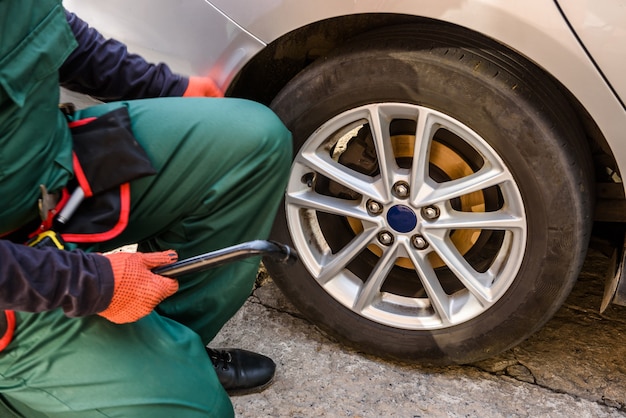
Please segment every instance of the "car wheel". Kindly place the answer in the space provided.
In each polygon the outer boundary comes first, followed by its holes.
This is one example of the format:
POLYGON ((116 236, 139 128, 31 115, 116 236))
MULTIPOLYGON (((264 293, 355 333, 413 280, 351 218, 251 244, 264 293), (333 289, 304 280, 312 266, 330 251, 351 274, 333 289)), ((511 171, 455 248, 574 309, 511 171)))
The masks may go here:
POLYGON ((491 41, 457 28, 429 25, 420 28, 404 27, 382 30, 359 38, 306 68, 281 91, 271 106, 293 132, 295 154, 284 202, 273 229, 273 239, 293 244, 301 258, 293 268, 270 263, 267 267, 278 286, 310 320, 338 340, 369 353, 401 359, 440 363, 466 363, 486 358, 514 346, 533 333, 553 315, 572 288, 584 258, 591 227, 591 166, 581 128, 558 86, 531 64, 491 41))

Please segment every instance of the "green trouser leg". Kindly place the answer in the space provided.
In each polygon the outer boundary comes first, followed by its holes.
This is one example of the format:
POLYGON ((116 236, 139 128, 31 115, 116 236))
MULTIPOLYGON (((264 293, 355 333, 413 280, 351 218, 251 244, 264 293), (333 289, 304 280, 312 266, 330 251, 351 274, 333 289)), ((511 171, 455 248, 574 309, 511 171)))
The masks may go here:
POLYGON ((227 417, 234 415, 229 399, 216 377, 213 367, 197 334, 180 324, 154 313, 133 324, 115 325, 97 316, 73 319, 66 318, 60 310, 41 314, 19 314, 17 344, 11 344, 0 360, 1 374, 0 389, 8 404, 26 418, 52 417, 56 418, 129 417, 182 418, 227 417))
MULTIPOLYGON (((132 201, 130 226, 116 239, 94 249, 100 251, 114 248, 127 243, 140 243, 140 251, 175 248, 181 259, 254 239, 264 239, 268 236, 278 203, 284 191, 291 157, 291 136, 276 116, 268 109, 254 102, 234 99, 219 100, 169 98, 128 102, 133 132, 152 160, 159 174, 133 182, 131 189, 132 201)), ((180 290, 159 306, 159 312, 192 328, 207 344, 231 316, 239 309, 251 292, 260 259, 254 258, 197 274, 179 277, 180 290)), ((97 116, 119 104, 112 104, 84 110, 78 117, 97 116)))
MULTIPOLYGON (((0 357, 0 391, 11 406, 29 417, 38 415, 27 408, 46 412, 41 416, 64 417, 108 416, 113 417, 173 417, 230 416, 232 407, 215 374, 204 348, 229 318, 239 309, 251 292, 259 262, 251 259, 179 278, 180 290, 160 305, 156 312, 133 324, 114 325, 99 317, 71 319, 56 311, 39 314, 18 314, 18 326, 15 340, 0 357)), ((160 173, 131 183, 131 215, 129 227, 115 240, 93 246, 90 250, 103 251, 138 242, 141 250, 176 249, 180 259, 242 242, 267 237, 287 176, 291 153, 291 136, 275 115, 262 105, 238 99, 181 99, 171 98, 127 102, 135 134, 160 173)), ((77 117, 98 116, 120 104, 108 104, 84 110, 77 117)))

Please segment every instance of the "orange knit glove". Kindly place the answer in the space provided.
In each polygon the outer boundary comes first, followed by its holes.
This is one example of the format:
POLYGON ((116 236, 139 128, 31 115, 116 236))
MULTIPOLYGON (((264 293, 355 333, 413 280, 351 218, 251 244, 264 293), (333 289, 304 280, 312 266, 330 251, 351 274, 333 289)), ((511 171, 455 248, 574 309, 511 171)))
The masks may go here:
POLYGON ((211 78, 207 77, 190 77, 187 88, 184 93, 182 97, 225 97, 221 90, 211 78))
POLYGON ((134 322, 147 315, 163 300, 178 291, 178 284, 176 280, 157 275, 149 271, 153 268, 176 261, 178 257, 174 250, 155 253, 133 253, 119 252, 106 255, 111 264, 114 278, 114 289, 112 299, 107 309, 97 314, 117 324, 134 322))

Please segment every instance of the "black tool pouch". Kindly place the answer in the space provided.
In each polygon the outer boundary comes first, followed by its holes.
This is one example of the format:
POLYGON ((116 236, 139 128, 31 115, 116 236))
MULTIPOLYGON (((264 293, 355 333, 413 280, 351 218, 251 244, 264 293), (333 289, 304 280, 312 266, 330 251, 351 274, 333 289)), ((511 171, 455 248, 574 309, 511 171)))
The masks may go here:
POLYGON ((136 140, 132 132, 129 114, 126 107, 121 107, 99 117, 74 121, 69 124, 74 143, 74 179, 68 185, 69 194, 76 192, 76 187, 80 187, 84 195, 84 199, 70 217, 62 223, 55 221, 54 228, 65 241, 78 243, 101 242, 111 239, 120 234, 127 225, 130 212, 130 181, 157 173, 146 153, 136 140))

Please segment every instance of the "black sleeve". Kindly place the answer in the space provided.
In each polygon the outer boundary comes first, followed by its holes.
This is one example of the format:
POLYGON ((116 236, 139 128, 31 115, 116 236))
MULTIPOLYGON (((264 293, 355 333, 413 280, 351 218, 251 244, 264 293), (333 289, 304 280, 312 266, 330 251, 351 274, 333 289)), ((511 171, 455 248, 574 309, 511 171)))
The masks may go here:
POLYGON ((106 39, 97 31, 72 13, 65 10, 66 18, 79 45, 68 58, 59 71, 61 85, 67 89, 86 94, 104 101, 157 97, 182 96, 188 85, 188 78, 173 73, 167 65, 148 63, 138 55, 129 53, 124 43, 111 39, 106 39))
POLYGON ((111 300, 114 286, 113 273, 109 262, 103 255, 86 253, 79 251, 63 251, 52 248, 37 249, 0 239, 0 309, 5 310, 9 309, 28 312, 41 312, 61 307, 67 316, 76 317, 98 313, 107 308, 111 300))

